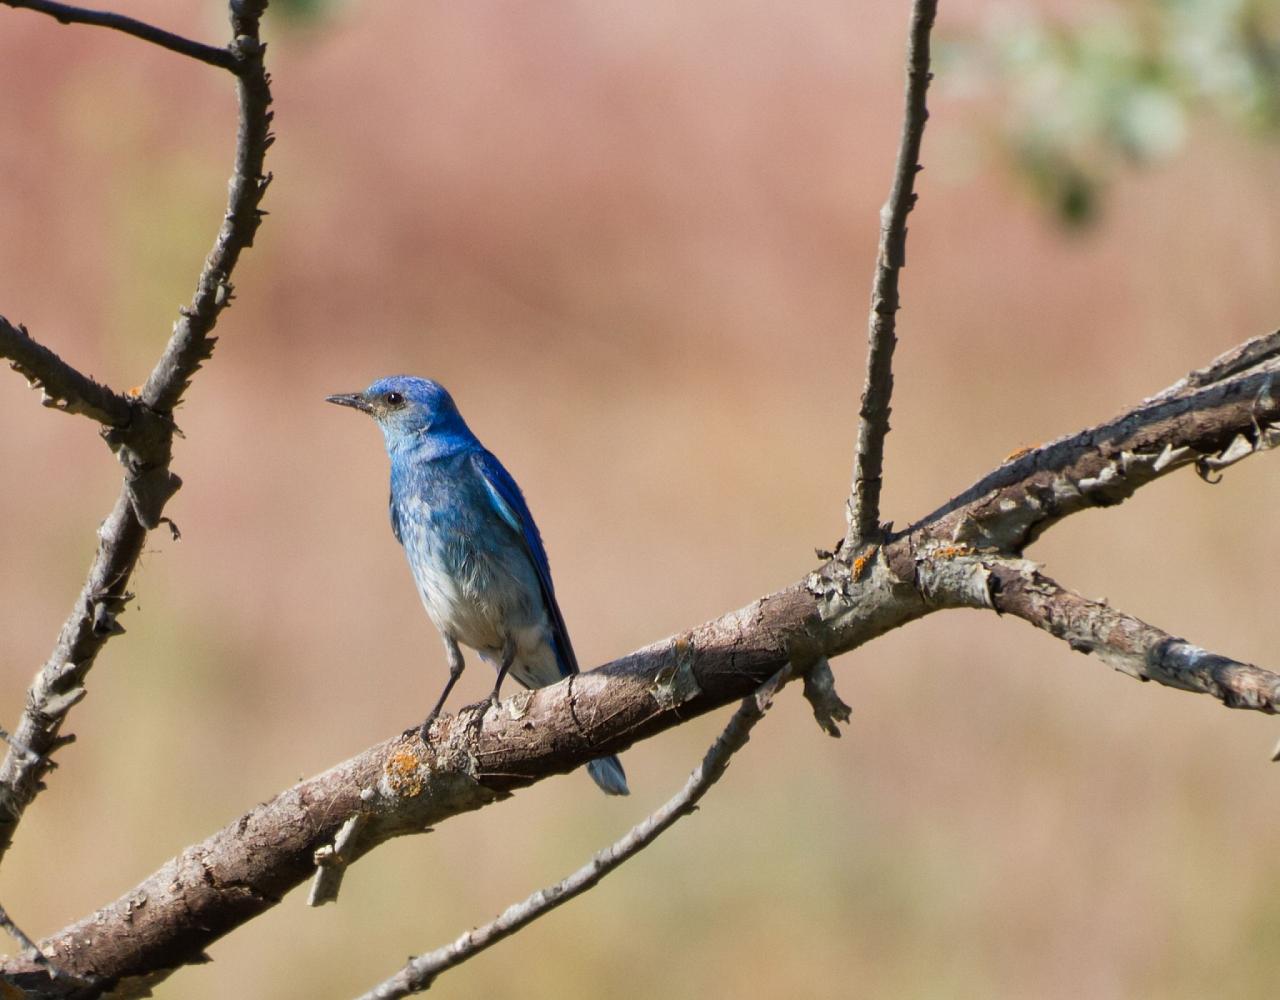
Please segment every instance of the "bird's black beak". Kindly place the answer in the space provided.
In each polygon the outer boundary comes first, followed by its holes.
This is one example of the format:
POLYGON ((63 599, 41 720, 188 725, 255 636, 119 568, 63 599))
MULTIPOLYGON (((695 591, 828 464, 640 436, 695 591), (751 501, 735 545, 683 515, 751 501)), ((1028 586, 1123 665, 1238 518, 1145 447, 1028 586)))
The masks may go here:
POLYGON ((372 413, 373 408, 361 393, 350 393, 346 394, 338 394, 327 396, 325 401, 335 404, 354 408, 367 413, 372 413))

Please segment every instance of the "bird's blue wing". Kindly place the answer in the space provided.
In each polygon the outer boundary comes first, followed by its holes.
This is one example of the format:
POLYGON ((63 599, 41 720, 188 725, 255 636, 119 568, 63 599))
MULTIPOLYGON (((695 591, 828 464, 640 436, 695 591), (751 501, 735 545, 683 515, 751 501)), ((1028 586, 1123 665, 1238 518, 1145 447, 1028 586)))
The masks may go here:
POLYGON ((394 493, 389 497, 389 513, 392 530, 397 542, 403 545, 402 531, 399 514, 395 500, 394 493))
POLYGON ((578 672, 578 664, 554 592, 548 560, 538 530, 520 489, 513 478, 494 455, 486 450, 479 450, 471 454, 471 461, 479 473, 496 510, 503 519, 520 537, 537 573, 544 602, 553 629, 555 650, 562 674, 566 676, 578 672))

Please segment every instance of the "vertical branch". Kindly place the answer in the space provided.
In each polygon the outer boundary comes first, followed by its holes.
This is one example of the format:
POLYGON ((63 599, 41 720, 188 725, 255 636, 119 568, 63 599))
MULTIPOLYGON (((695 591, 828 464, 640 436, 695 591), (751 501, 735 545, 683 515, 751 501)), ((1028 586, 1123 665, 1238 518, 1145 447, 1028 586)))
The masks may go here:
POLYGON ((936 14, 937 0, 914 0, 907 52, 907 80, 905 109, 893 183, 889 199, 882 208, 879 243, 869 325, 867 371, 862 397, 851 494, 848 504, 848 524, 843 550, 850 557, 854 548, 878 538, 884 440, 889 430, 890 403, 893 385, 892 358, 895 343, 896 312, 899 307, 898 276, 905 264, 906 218, 915 203, 914 182, 919 166, 921 140, 928 115, 925 98, 930 78, 930 34, 936 14))
POLYGON ((160 525, 165 505, 181 484, 170 468, 175 427, 171 416, 194 373, 213 350, 212 328, 231 298, 230 275, 242 250, 251 244, 261 216, 258 206, 269 180, 262 170, 265 153, 271 142, 270 82, 263 64, 264 47, 259 38, 259 22, 268 0, 230 0, 232 39, 225 51, 189 42, 129 20, 52 3, 11 4, 47 13, 66 23, 88 23, 114 28, 231 71, 237 78, 240 122, 226 214, 200 275, 191 305, 183 310, 160 360, 137 399, 119 396, 94 383, 27 338, 24 331, 0 322, 0 356, 8 357, 29 377, 35 373, 50 399, 109 424, 102 433, 125 469, 124 485, 114 507, 98 530, 99 544, 83 588, 61 630, 50 657, 33 680, 9 750, 0 767, 0 858, 8 850, 24 811, 44 786, 42 780, 53 765, 50 755, 73 738, 61 733, 71 708, 85 696, 87 675, 108 638, 123 631, 117 620, 131 596, 128 587, 149 530, 160 525))
POLYGON ((263 64, 265 46, 259 39, 260 20, 267 6, 267 0, 230 0, 233 39, 229 48, 235 58, 240 112, 234 166, 230 182, 227 210, 213 247, 205 261, 191 304, 183 309, 164 352, 141 391, 141 399, 154 410, 169 413, 177 406, 195 372, 211 355, 215 341, 210 335, 221 311, 231 303, 234 289, 229 279, 243 249, 251 246, 264 213, 258 207, 273 176, 264 172, 265 154, 273 142, 270 81, 263 64))

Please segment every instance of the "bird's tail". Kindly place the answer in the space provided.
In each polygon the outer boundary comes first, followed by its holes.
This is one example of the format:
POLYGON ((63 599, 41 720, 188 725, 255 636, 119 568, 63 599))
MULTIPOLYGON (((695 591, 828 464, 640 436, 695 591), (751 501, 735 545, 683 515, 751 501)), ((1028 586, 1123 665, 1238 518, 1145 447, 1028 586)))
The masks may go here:
POLYGON ((604 793, 610 795, 628 795, 629 791, 624 770, 617 755, 600 758, 587 763, 587 770, 590 776, 604 793))

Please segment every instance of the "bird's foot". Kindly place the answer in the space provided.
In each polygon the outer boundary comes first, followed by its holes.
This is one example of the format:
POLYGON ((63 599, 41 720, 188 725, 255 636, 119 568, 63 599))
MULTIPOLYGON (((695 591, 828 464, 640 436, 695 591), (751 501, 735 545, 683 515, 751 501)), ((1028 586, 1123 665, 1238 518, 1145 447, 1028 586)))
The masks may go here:
POLYGON ((491 698, 487 697, 478 701, 465 705, 459 712, 459 716, 466 715, 482 718, 495 704, 491 698))
POLYGON ((422 722, 417 731, 419 737, 425 745, 430 743, 430 731, 439 714, 439 710, 435 710, 422 722))
POLYGON ((485 698, 479 701, 465 705, 458 713, 458 717, 468 728, 477 732, 482 728, 484 719, 492 706, 490 698, 485 698))

